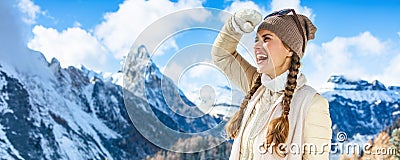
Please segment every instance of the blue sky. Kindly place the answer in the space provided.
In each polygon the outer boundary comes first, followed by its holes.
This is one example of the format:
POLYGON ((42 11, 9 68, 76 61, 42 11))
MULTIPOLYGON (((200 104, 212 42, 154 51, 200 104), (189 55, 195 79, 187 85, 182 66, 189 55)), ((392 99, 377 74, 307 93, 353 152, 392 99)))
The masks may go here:
MULTIPOLYGON (((317 88, 323 87, 330 75, 341 74, 357 79, 365 79, 369 81, 377 79, 388 85, 400 85, 400 57, 400 22, 397 13, 400 7, 395 0, 328 0, 324 1, 306 0, 228 1, 212 1, 176 0, 172 1, 160 0, 64 0, 58 1, 44 0, 15 0, 14 7, 19 9, 22 13, 20 18, 24 19, 28 34, 26 42, 29 48, 42 52, 49 62, 52 57, 58 58, 63 67, 84 65, 96 71, 109 72, 116 72, 119 68, 121 59, 127 54, 130 47, 144 29, 160 19, 179 10, 197 7, 209 7, 232 12, 245 8, 253 8, 258 10, 264 15, 274 10, 282 8, 295 8, 298 12, 310 16, 318 29, 315 39, 309 42, 306 51, 306 55, 302 61, 303 66, 302 70, 309 79, 309 83, 317 88)), ((175 71, 183 71, 185 68, 171 62, 172 57, 196 44, 212 44, 218 32, 210 30, 193 30, 175 34, 162 44, 153 58, 162 70, 169 67, 175 71)), ((201 26, 213 17, 206 14, 197 14, 179 18, 163 27, 156 28, 154 36, 160 38, 164 32, 176 32, 180 26, 201 26)), ((254 35, 249 34, 243 41, 250 53, 242 53, 247 60, 252 61, 251 52, 252 42, 254 35)), ((203 60, 208 63, 210 59, 206 56, 196 59, 190 58, 194 61, 203 60)), ((200 81, 211 78, 205 76, 195 76, 200 81)), ((213 22, 217 27, 223 24, 222 20, 218 22, 213 22)), ((181 87, 190 88, 189 84, 181 87)), ((196 52, 193 46, 191 52, 196 52)), ((246 51, 242 47, 239 51, 246 51)))
MULTIPOLYGON (((354 36, 355 33, 360 33, 368 30, 373 33, 380 33, 375 35, 377 38, 398 38, 398 32, 400 28, 400 24, 395 16, 400 6, 396 0, 330 0, 326 1, 302 0, 301 5, 311 8, 316 15, 314 23, 318 26, 319 32, 317 41, 324 42, 332 39, 336 36, 354 36)), ((39 16, 37 20, 37 24, 62 30, 74 26, 75 22, 79 22, 83 28, 90 30, 103 21, 104 13, 117 11, 123 0, 62 0, 58 1, 40 0, 34 0, 32 1, 48 14, 45 16, 39 16)), ((209 1, 204 2, 203 7, 209 7, 213 8, 224 9, 230 5, 233 1, 209 1)), ((264 1, 256 0, 255 4, 270 10, 270 1, 264 1)), ((171 2, 178 2, 175 0, 171 2)))
POLYGON ((34 0, 33 2, 46 12, 47 16, 41 16, 37 19, 37 23, 45 26, 55 28, 59 30, 63 30, 73 26, 77 21, 81 24, 83 28, 88 29, 94 28, 95 26, 103 21, 103 15, 107 12, 114 12, 118 10, 119 4, 123 2, 123 0, 61 0, 57 1, 45 0, 34 0))

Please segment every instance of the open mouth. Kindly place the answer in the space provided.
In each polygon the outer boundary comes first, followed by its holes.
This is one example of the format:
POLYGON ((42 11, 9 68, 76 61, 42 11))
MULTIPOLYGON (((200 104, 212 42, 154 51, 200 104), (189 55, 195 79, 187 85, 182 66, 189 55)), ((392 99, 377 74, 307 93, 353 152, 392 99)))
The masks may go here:
POLYGON ((258 54, 256 55, 257 63, 257 64, 261 64, 262 63, 269 58, 267 57, 269 56, 262 54, 258 54))

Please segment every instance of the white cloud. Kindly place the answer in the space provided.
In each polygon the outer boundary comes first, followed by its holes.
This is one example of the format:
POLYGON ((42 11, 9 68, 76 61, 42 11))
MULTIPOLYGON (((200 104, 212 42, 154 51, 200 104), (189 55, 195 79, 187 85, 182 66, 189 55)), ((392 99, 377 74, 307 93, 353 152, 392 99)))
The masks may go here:
MULTIPOLYGON (((206 107, 200 109, 204 110, 208 110, 210 106, 214 103, 215 95, 210 96, 216 92, 220 92, 217 86, 228 86, 234 88, 228 81, 228 79, 225 74, 222 73, 216 66, 205 63, 200 63, 190 68, 186 68, 185 72, 180 75, 179 83, 177 83, 178 87, 183 91, 188 98, 200 107, 206 107)), ((223 95, 219 94, 217 101, 221 102, 225 102, 230 103, 226 99, 230 95, 223 95), (221 101, 221 99, 222 98, 225 100, 221 101)))
MULTIPOLYGON (((34 34, 34 38, 29 43, 29 47, 35 50, 42 52, 49 61, 52 57, 58 58, 63 66, 70 66, 68 65, 78 66, 82 64, 92 69, 104 71, 114 72, 118 69, 111 70, 110 62, 114 66, 119 63, 119 59, 127 55, 132 44, 142 31, 151 24, 160 18, 176 11, 196 7, 201 7, 202 1, 190 0, 181 0, 175 3, 167 0, 127 0, 119 5, 119 9, 115 12, 106 13, 104 17, 104 21, 89 31, 83 30, 77 22, 72 27, 62 31, 58 31, 54 29, 41 26, 35 26, 33 30, 34 34)), ((176 31, 178 27, 185 26, 188 21, 204 21, 210 15, 205 12, 193 12, 193 13, 172 17, 169 21, 165 21, 159 25, 155 26, 151 31, 151 35, 145 36, 143 41, 147 48, 150 52, 164 39, 171 33, 176 31)), ((162 50, 176 49, 177 45, 174 39, 170 39, 164 44, 162 50)))
POLYGON ((229 12, 233 14, 234 13, 237 11, 245 9, 254 9, 260 12, 260 13, 264 13, 265 11, 265 9, 260 6, 256 4, 252 1, 233 1, 231 5, 224 9, 224 10, 229 12))
POLYGON ((383 80, 380 72, 379 71, 385 68, 380 68, 380 70, 374 67, 387 67, 372 60, 381 58, 384 53, 386 57, 392 55, 388 53, 386 48, 389 48, 389 44, 384 41, 380 41, 369 32, 365 32, 353 37, 336 37, 332 40, 321 44, 320 46, 312 43, 308 43, 306 57, 303 58, 304 65, 306 65, 304 72, 306 72, 312 85, 317 89, 321 88, 331 75, 344 75, 353 78, 359 78, 369 80, 374 80, 374 78, 381 77, 379 80, 383 80), (309 64, 310 61, 313 64, 309 64))
POLYGON ((397 32, 397 33, 400 38, 400 32, 397 32))
POLYGON ((356 47, 356 48, 360 53, 364 55, 375 54, 380 54, 384 53, 383 50, 384 52, 385 43, 381 42, 369 32, 364 32, 358 36, 347 39, 343 39, 344 41, 343 43, 348 45, 356 47))
POLYGON ((279 10, 288 8, 292 8, 296 10, 296 13, 299 13, 304 15, 308 17, 313 21, 313 20, 315 16, 312 12, 311 8, 309 8, 306 6, 301 6, 300 1, 301 0, 272 0, 271 5, 271 10, 270 12, 279 10))
POLYGON ((77 22, 74 22, 73 26, 76 28, 81 28, 82 26, 82 24, 76 21, 77 22))
POLYGON ((308 17, 312 20, 313 20, 315 16, 312 12, 312 9, 307 7, 308 6, 301 6, 300 1, 301 0, 272 0, 270 4, 270 6, 271 10, 267 10, 259 5, 251 1, 241 1, 235 0, 231 5, 224 9, 224 10, 229 12, 233 14, 235 12, 243 9, 247 9, 249 8, 254 9, 260 12, 264 16, 275 11, 283 9, 292 8, 296 10, 296 13, 299 13, 304 15, 308 17))
POLYGON ((210 65, 206 65, 198 64, 200 65, 192 66, 194 67, 190 69, 188 75, 192 78, 198 78, 202 77, 206 75, 212 75, 214 71, 214 75, 215 74, 215 70, 213 67, 212 69, 210 65))
POLYGON ((389 63, 388 67, 384 69, 382 75, 378 76, 382 78, 383 78, 383 83, 387 85, 400 86, 400 62, 400 51, 396 51, 395 57, 393 57, 389 63))
POLYGON ((165 54, 168 50, 173 49, 175 51, 179 50, 178 44, 177 44, 175 39, 174 38, 170 38, 166 40, 167 41, 161 42, 163 43, 159 46, 158 47, 151 56, 161 56, 165 54))
POLYGON ((49 60, 54 57, 60 60, 62 67, 73 66, 79 66, 82 64, 90 68, 98 71, 102 71, 106 70, 107 64, 107 51, 103 45, 92 35, 88 32, 78 27, 69 28, 61 32, 51 28, 46 28, 42 26, 35 26, 33 29, 34 38, 28 43, 28 47, 34 50, 41 51, 45 56, 47 60, 49 60))
POLYGON ((184 68, 180 65, 174 62, 171 63, 170 63, 166 66, 164 66, 161 70, 164 75, 170 78, 176 83, 174 84, 178 84, 179 79, 182 74, 184 70, 184 68))
POLYGON ((38 14, 44 14, 43 10, 42 12, 39 6, 35 5, 33 1, 29 0, 19 0, 18 7, 19 8, 21 12, 25 14, 25 17, 23 17, 23 21, 28 24, 32 24, 36 23, 36 19, 38 14))
MULTIPOLYGON (((117 58, 119 58, 128 53, 129 49, 134 41, 144 29, 161 17, 180 10, 198 7, 202 7, 202 1, 190 0, 181 0, 176 3, 166 0, 150 0, 146 1, 142 0, 127 0, 121 4, 119 10, 113 13, 109 13, 105 15, 105 20, 103 23, 96 27, 95 32, 96 36, 104 43, 117 58)), ((202 21, 205 20, 208 14, 202 14, 182 15, 169 20, 169 21, 160 22, 159 26, 154 27, 155 28, 150 35, 146 36, 152 39, 144 40, 149 44, 145 44, 150 52, 156 46, 159 42, 154 40, 166 38, 169 35, 164 35, 175 31, 180 26, 184 26, 188 20, 202 21)))
POLYGON ((21 10, 15 6, 15 1, 0 1, 0 21, 4 23, 0 23, 0 63, 3 68, 10 74, 16 76, 20 74, 23 75, 33 75, 38 76, 42 78, 47 79, 51 77, 51 72, 49 72, 49 68, 47 67, 47 63, 44 59, 41 54, 34 52, 26 47, 26 33, 26 29, 28 25, 22 21, 22 17, 21 10))

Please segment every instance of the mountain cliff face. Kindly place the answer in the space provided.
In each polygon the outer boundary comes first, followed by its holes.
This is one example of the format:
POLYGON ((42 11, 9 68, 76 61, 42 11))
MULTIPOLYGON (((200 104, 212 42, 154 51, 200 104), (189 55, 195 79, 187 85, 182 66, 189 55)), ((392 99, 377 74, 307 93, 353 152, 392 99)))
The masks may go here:
MULTIPOLYGON (((186 97, 180 89, 176 87, 172 80, 162 74, 157 66, 152 61, 145 47, 141 46, 137 49, 137 53, 132 53, 127 57, 125 65, 123 86, 124 88, 125 100, 129 102, 130 95, 133 95, 141 97, 147 102, 148 108, 143 109, 141 110, 151 109, 159 119, 166 119, 160 121, 166 126, 176 131, 181 131, 187 133, 194 133, 207 130, 217 125, 213 117, 202 112, 190 101, 186 97)), ((136 102, 133 106, 127 106, 128 108, 132 107, 137 108, 136 102)), ((140 121, 146 120, 145 116, 144 119, 140 119, 140 121)), ((139 112, 139 110, 131 112, 139 112)), ((146 114, 150 112, 142 112, 146 114)))
MULTIPOLYGON (((152 155, 161 149, 150 142, 135 127, 131 121, 124 102, 123 87, 116 84, 123 77, 122 73, 108 75, 96 73, 83 67, 79 69, 74 67, 61 68, 59 63, 55 58, 49 64, 43 57, 39 59, 33 59, 32 61, 39 60, 46 73, 40 72, 27 75, 14 70, 7 63, 0 64, 0 159, 11 159, 141 159, 148 155, 152 155)), ((138 105, 149 104, 159 120, 167 126, 175 130, 185 132, 199 132, 217 125, 212 117, 205 115, 201 118, 189 120, 171 110, 164 100, 165 96, 176 97, 169 93, 159 94, 159 88, 160 80, 156 78, 148 78, 144 81, 128 81, 132 86, 145 85, 147 97, 140 97, 134 94, 128 97, 138 105)), ((156 65, 150 63, 142 66, 134 66, 138 68, 149 68, 143 77, 161 76, 156 65)), ((179 95, 186 103, 175 103, 176 107, 183 112, 193 106, 184 95, 179 95)), ((164 87, 168 90, 176 90, 176 86, 168 82, 164 87)), ((143 48, 139 48, 139 52, 134 53, 135 57, 144 56, 143 48)), ((141 74, 134 71, 138 70, 131 70, 131 74, 141 74)))
POLYGON ((328 86, 332 88, 325 88, 329 90, 321 94, 328 99, 330 106, 330 112, 333 125, 333 140, 335 140, 338 132, 345 132, 350 140, 368 136, 375 135, 385 129, 385 127, 390 126, 396 119, 400 118, 400 96, 398 88, 394 86, 386 87, 380 82, 376 80, 371 83, 364 80, 350 80, 343 76, 332 76, 328 81, 328 86))
POLYGON ((48 66, 53 72, 54 76, 49 79, 43 79, 35 76, 13 75, 9 75, 4 68, 0 68, 0 76, 2 80, 2 87, 0 87, 0 91, 2 98, 0 114, 2 114, 0 125, 3 133, 1 138, 6 145, 0 148, 7 158, 26 159, 31 159, 40 157, 46 159, 76 159, 99 158, 111 157, 116 154, 127 155, 127 152, 122 150, 109 150, 113 147, 121 143, 124 137, 133 126, 128 123, 123 103, 119 103, 117 99, 122 100, 121 91, 120 87, 100 81, 90 82, 83 72, 78 69, 71 67, 66 69, 62 69, 54 58, 48 66), (106 99, 103 97, 112 97, 106 99))
POLYGON ((153 143, 164 149, 177 152, 189 153, 203 151, 214 147, 225 142, 223 128, 225 122, 217 123, 215 118, 202 112, 197 106, 186 98, 180 89, 175 86, 172 80, 167 77, 162 75, 157 67, 150 58, 144 46, 140 46, 136 54, 130 54, 126 58, 126 62, 124 68, 124 83, 123 88, 126 107, 133 123, 138 130, 148 139, 153 143), (130 98, 133 96, 142 97, 146 103, 139 104, 130 98), (200 138, 209 138, 203 143, 198 143, 200 138), (185 143, 187 147, 177 147, 185 143))
POLYGON ((83 71, 73 67, 62 69, 57 61, 54 58, 48 66, 53 72, 53 77, 49 80, 36 77, 20 75, 8 75, 4 68, 0 68, 1 85, 0 89, 1 97, 0 113, 2 117, 0 120, 1 135, 0 148, 2 154, 2 158, 21 159, 100 159, 118 157, 131 159, 133 157, 139 157, 146 153, 150 153, 156 151, 156 147, 150 145, 148 149, 141 149, 136 146, 134 138, 141 137, 130 122, 123 102, 122 91, 121 87, 108 82, 105 82, 97 78, 90 79, 83 71))

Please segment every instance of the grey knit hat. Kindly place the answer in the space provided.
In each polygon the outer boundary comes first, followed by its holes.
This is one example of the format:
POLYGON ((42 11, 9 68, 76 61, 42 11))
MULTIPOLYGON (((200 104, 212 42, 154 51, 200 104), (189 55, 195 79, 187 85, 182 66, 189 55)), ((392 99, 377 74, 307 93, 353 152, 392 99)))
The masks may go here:
MULTIPOLYGON (((299 55, 300 58, 302 58, 304 54, 302 50, 303 44, 303 39, 294 19, 295 17, 292 15, 281 15, 277 16, 273 16, 269 17, 262 22, 258 27, 257 32, 261 30, 268 30, 274 33, 292 50, 299 55)), ((305 43, 306 45, 308 40, 314 39, 315 33, 317 29, 313 24, 306 16, 300 14, 296 14, 299 20, 305 35, 306 41, 305 43)))

